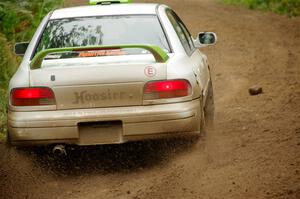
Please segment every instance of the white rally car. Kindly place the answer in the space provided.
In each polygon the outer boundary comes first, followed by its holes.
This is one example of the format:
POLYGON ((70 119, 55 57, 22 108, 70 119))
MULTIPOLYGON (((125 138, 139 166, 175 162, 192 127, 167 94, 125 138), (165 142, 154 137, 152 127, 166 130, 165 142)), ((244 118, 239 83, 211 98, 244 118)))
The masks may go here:
POLYGON ((8 119, 8 141, 13 145, 65 145, 69 144, 78 145, 90 145, 123 143, 129 141, 159 138, 166 136, 173 136, 186 133, 200 134, 205 124, 205 117, 213 116, 213 89, 207 57, 197 49, 214 44, 217 36, 211 32, 201 32, 194 40, 184 24, 172 9, 165 5, 155 4, 137 4, 124 0, 117 1, 91 0, 88 6, 60 9, 49 13, 42 21, 30 43, 18 43, 15 47, 15 53, 24 56, 21 65, 11 80, 9 88, 10 93, 8 119))

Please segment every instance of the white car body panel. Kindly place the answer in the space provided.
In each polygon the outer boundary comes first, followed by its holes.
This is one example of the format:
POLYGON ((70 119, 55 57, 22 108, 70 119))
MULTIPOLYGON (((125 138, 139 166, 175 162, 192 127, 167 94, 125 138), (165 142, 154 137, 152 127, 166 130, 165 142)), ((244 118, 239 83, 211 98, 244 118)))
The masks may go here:
POLYGON ((55 19, 70 18, 79 17, 100 16, 107 16, 128 15, 145 15, 147 14, 156 15, 156 10, 157 4, 140 4, 136 3, 134 4, 126 4, 102 5, 88 6, 84 6, 69 8, 60 9, 53 12, 50 19, 55 19))

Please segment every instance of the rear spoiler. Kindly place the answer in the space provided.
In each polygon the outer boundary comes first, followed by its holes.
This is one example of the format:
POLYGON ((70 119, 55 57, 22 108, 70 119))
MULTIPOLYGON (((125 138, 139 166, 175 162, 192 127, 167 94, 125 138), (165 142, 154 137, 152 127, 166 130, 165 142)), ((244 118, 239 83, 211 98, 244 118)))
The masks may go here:
POLYGON ((169 58, 168 54, 159 47, 157 46, 149 45, 131 44, 133 45, 103 46, 93 46, 77 47, 57 48, 48 49, 38 52, 34 57, 31 62, 30 67, 32 69, 37 69, 41 67, 43 61, 46 56, 52 53, 79 51, 85 51, 106 50, 111 50, 122 49, 135 48, 144 49, 150 52, 154 57, 157 63, 166 63, 169 58))

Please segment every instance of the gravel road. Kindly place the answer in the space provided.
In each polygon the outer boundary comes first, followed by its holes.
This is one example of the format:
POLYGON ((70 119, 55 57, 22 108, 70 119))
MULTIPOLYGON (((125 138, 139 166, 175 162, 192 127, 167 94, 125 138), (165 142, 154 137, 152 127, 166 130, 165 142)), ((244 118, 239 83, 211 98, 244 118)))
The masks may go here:
MULTIPOLYGON (((129 199, 206 198, 282 198, 296 199, 300 198, 300 18, 290 18, 267 12, 253 11, 240 7, 223 5, 212 0, 165 0, 161 2, 171 6, 181 17, 193 34, 202 31, 214 31, 219 35, 219 41, 216 46, 202 49, 208 56, 212 66, 214 83, 216 106, 216 117, 214 129, 209 131, 205 137, 196 142, 186 139, 174 139, 162 141, 133 143, 117 146, 108 146, 72 151, 66 159, 60 160, 53 158, 43 151, 34 152, 30 150, 22 152, 6 148, 4 144, 0 144, 0 198, 7 199, 29 198, 34 199, 95 199, 106 198, 129 199), (263 87, 263 94, 250 96, 247 89, 255 84, 263 87)), ((67 5, 85 4, 84 0, 68 0, 67 5)))

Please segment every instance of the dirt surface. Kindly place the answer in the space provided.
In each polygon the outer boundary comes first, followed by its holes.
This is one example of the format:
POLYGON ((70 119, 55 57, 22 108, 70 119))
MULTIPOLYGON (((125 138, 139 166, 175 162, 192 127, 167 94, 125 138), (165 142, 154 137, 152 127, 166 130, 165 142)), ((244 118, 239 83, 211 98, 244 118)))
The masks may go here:
MULTIPOLYGON (((232 6, 227 6, 208 0, 166 0, 161 2, 170 5, 183 19, 194 35, 199 31, 214 31, 220 36, 217 46, 204 49, 212 65, 216 104, 216 112, 215 129, 197 142, 178 139, 163 141, 132 143, 119 146, 106 146, 83 150, 74 149, 66 159, 55 159, 42 150, 37 152, 9 149, 0 143, 0 199, 14 198, 47 199, 58 198, 69 199, 130 198, 134 199, 153 198, 293 198, 300 198, 300 67, 300 18, 289 18, 270 13, 265 13, 232 6), (248 95, 248 88, 254 85, 263 86, 263 94, 255 96, 248 95)), ((68 5, 84 4, 85 1, 68 0, 68 5)))

